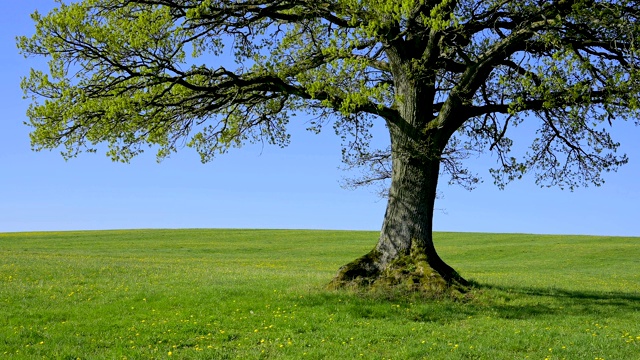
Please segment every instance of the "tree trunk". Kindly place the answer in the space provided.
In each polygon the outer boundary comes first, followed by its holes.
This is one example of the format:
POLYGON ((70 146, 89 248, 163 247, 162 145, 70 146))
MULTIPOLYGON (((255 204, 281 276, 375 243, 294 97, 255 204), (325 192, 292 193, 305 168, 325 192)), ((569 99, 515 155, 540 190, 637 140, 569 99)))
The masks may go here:
POLYGON ((464 291, 468 284, 457 272, 440 258, 433 244, 432 224, 439 168, 439 159, 420 161, 413 159, 394 158, 392 182, 385 216, 379 240, 375 248, 364 256, 342 267, 332 282, 332 287, 369 286, 376 288, 396 288, 438 296, 454 291, 464 291))
POLYGON ((389 124, 392 152, 392 178, 386 212, 378 244, 371 252, 342 267, 331 283, 332 287, 366 286, 370 287, 399 288, 415 292, 422 292, 436 296, 466 290, 468 283, 452 268, 440 258, 433 245, 432 225, 441 156, 450 134, 446 134, 435 128, 429 131, 430 123, 422 120, 432 114, 426 114, 421 97, 420 89, 413 87, 413 91, 405 91, 401 112, 407 125, 402 128, 393 124, 389 124))

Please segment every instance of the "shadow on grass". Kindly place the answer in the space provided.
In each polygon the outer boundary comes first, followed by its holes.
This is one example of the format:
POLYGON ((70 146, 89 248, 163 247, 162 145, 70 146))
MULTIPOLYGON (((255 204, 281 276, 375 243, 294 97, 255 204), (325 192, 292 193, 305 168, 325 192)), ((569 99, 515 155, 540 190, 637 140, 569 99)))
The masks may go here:
POLYGON ((636 292, 609 292, 581 291, 567 290, 556 288, 546 288, 546 289, 531 287, 502 286, 486 284, 475 284, 476 288, 484 289, 497 290, 509 293, 516 293, 525 295, 575 299, 582 300, 609 301, 620 301, 624 303, 630 302, 636 305, 640 304, 640 293, 636 292))
POLYGON ((478 294, 477 298, 471 305, 479 310, 490 311, 494 312, 497 316, 510 319, 524 319, 541 316, 580 316, 597 314, 604 316, 619 316, 625 313, 631 313, 640 311, 640 292, 608 292, 568 290, 559 288, 542 288, 519 286, 502 286, 487 284, 474 284, 475 288, 478 294))
POLYGON ((614 317, 620 318, 640 313, 640 292, 612 292, 578 291, 555 288, 543 288, 511 286, 502 286, 474 283, 472 291, 473 295, 470 300, 461 302, 448 299, 427 299, 418 297, 390 298, 371 296, 345 291, 321 292, 307 295, 303 302, 303 306, 316 308, 321 307, 328 307, 332 313, 341 313, 353 319, 369 319, 406 320, 418 322, 432 322, 444 324, 459 321, 469 317, 486 316, 494 318, 524 320, 549 317, 585 316, 614 317))

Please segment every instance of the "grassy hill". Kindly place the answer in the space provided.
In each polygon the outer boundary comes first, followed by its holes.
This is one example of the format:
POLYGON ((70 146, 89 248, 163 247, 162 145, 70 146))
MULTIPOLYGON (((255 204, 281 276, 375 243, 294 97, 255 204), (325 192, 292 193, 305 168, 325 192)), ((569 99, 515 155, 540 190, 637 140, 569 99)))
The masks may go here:
POLYGON ((443 258, 467 278, 480 284, 467 303, 409 298, 388 298, 329 291, 324 288, 340 266, 370 250, 376 244, 377 232, 270 230, 135 230, 115 231, 27 233, 0 233, 0 358, 115 359, 287 359, 637 359, 640 352, 640 238, 456 233, 436 233, 435 242, 443 258))

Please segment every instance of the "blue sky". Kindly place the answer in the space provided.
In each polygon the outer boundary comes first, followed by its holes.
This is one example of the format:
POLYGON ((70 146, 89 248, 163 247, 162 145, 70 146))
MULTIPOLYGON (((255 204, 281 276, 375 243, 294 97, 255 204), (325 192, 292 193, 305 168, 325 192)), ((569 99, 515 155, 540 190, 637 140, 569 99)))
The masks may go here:
MULTIPOLYGON (((340 170, 340 140, 330 129, 319 135, 304 131, 306 118, 301 116, 292 126, 292 143, 287 149, 265 146, 248 146, 231 152, 203 165, 194 151, 187 148, 159 164, 152 153, 138 157, 129 164, 112 163, 104 154, 86 154, 65 162, 57 151, 33 152, 30 148, 25 112, 28 105, 19 86, 20 78, 28 73, 30 67, 43 67, 43 60, 25 59, 16 50, 15 36, 33 33, 33 25, 28 15, 37 8, 44 13, 52 6, 54 0, 22 0, 4 4, 0 23, 0 58, 2 114, 0 118, 0 232, 54 230, 157 228, 262 228, 380 230, 386 203, 369 189, 351 191, 340 188, 340 179, 347 174, 340 170)), ((469 166, 481 174, 485 182, 472 192, 442 182, 434 224, 435 230, 444 231, 611 235, 640 236, 640 152, 637 141, 640 130, 629 124, 614 124, 613 134, 631 161, 616 173, 607 174, 605 186, 584 188, 572 192, 536 187, 531 176, 499 190, 493 185, 487 169, 493 162, 490 156, 470 159, 469 166)), ((386 135, 382 131, 376 141, 387 142, 386 135)))

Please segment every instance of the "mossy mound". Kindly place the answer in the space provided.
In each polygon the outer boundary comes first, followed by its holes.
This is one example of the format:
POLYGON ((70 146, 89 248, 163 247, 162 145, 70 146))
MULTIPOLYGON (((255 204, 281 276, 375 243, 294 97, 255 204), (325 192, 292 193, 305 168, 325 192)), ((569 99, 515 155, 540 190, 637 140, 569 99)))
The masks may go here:
POLYGON ((329 285, 330 289, 349 289, 369 291, 377 293, 418 293, 431 298, 464 298, 470 287, 469 283, 450 267, 445 264, 438 258, 435 262, 440 267, 433 266, 427 259, 427 255, 414 253, 397 257, 383 269, 378 265, 379 255, 375 249, 368 254, 342 267, 329 285))

